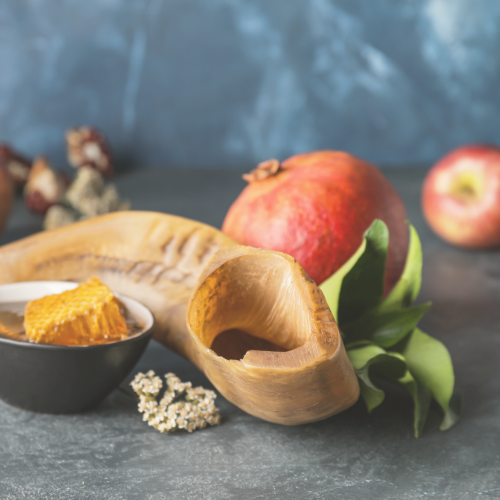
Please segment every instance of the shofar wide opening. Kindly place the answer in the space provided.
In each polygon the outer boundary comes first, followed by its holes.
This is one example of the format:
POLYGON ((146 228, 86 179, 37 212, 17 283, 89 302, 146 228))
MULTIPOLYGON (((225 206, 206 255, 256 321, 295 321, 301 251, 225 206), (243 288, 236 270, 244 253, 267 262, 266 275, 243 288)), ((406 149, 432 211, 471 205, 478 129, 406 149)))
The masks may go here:
POLYGON ((284 352, 303 346, 314 326, 308 308, 299 306, 303 300, 290 272, 289 263, 278 255, 269 254, 264 259, 262 255, 245 255, 227 261, 208 276, 198 291, 192 307, 197 309, 204 318, 198 323, 202 328, 196 333, 204 345, 210 348, 218 355, 228 359, 242 359, 249 350, 284 352))

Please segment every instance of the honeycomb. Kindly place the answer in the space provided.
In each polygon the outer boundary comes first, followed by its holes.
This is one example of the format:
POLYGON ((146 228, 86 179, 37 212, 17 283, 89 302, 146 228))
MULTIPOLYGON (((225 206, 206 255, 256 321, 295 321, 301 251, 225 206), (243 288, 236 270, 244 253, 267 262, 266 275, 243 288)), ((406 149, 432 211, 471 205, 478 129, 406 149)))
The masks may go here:
POLYGON ((120 309, 120 304, 109 288, 98 279, 94 277, 81 284, 75 289, 52 295, 28 302, 25 309, 24 324, 26 334, 32 342, 61 345, 91 345, 121 340, 127 338, 127 326, 126 321, 120 309))

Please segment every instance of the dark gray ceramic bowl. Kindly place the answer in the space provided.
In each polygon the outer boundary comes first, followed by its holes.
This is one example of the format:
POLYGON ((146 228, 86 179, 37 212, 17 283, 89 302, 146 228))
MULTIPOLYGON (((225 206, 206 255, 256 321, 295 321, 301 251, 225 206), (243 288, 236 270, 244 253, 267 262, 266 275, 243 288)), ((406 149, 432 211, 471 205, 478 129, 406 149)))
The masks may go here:
MULTIPOLYGON (((143 305, 132 299, 117 294, 129 311, 145 325, 143 331, 134 336, 122 341, 92 346, 62 346, 39 344, 17 341, 0 337, 0 399, 13 406, 32 411, 48 413, 73 413, 85 411, 97 405, 117 387, 131 371, 143 353, 151 337, 154 321, 152 313, 143 305)), ((0 286, 0 303, 27 301, 74 288, 78 284, 65 282, 25 282, 0 286)))

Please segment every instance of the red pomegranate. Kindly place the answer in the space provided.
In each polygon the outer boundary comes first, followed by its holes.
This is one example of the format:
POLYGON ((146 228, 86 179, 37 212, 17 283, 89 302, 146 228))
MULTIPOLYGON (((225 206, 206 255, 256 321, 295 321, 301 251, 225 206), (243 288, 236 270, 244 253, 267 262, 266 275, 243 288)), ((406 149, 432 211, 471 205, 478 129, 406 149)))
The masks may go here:
POLYGON ((361 244, 364 232, 376 218, 383 220, 389 228, 390 237, 385 286, 386 293, 393 287, 403 270, 408 248, 408 232, 405 206, 393 187, 379 169, 369 163, 344 152, 334 151, 321 151, 296 155, 280 164, 276 159, 261 163, 256 170, 244 177, 249 183, 230 208, 223 223, 222 231, 242 244, 280 251, 291 255, 301 264, 312 279, 320 284, 344 264, 361 244))

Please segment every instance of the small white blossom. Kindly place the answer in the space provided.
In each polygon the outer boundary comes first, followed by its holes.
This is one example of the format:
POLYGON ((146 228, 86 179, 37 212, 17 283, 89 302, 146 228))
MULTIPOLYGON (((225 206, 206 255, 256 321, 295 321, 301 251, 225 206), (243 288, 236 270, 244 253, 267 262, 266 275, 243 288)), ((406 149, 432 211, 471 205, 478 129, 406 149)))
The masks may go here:
POLYGON ((193 388, 191 382, 183 383, 173 372, 165 375, 167 387, 159 403, 156 399, 164 384, 152 369, 145 373, 138 373, 130 385, 139 397, 138 411, 143 414, 143 421, 147 421, 149 425, 155 428, 162 433, 168 433, 180 429, 184 429, 190 433, 198 429, 203 429, 210 425, 219 425, 221 420, 218 410, 215 406, 214 401, 217 396, 214 391, 207 390, 202 387, 193 388))

